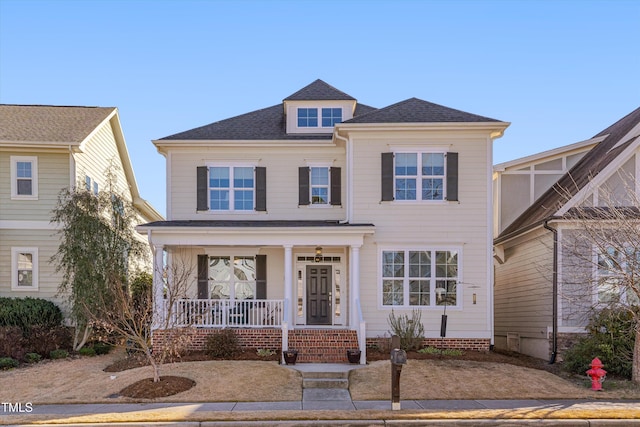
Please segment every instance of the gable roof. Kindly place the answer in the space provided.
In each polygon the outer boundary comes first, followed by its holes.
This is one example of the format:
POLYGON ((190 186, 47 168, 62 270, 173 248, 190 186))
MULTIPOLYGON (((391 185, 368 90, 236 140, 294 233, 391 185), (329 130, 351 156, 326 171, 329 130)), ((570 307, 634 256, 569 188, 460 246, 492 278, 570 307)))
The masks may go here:
POLYGON ((13 105, 1 104, 0 109, 0 142, 51 143, 81 143, 101 123, 115 111, 115 107, 52 106, 36 105, 13 105))
POLYGON ((430 123, 453 122, 499 122, 497 120, 465 112, 422 100, 414 97, 351 119, 343 123, 430 123))
POLYGON ((286 101, 315 100, 354 100, 356 99, 319 79, 318 79, 284 99, 286 101))
POLYGON ((640 124, 640 107, 597 134, 593 138, 607 136, 592 149, 549 189, 544 193, 526 210, 508 226, 504 230, 496 240, 501 240, 526 229, 552 217, 567 200, 567 192, 573 197, 630 145, 640 137, 636 135, 628 139, 624 139, 634 127, 640 124))

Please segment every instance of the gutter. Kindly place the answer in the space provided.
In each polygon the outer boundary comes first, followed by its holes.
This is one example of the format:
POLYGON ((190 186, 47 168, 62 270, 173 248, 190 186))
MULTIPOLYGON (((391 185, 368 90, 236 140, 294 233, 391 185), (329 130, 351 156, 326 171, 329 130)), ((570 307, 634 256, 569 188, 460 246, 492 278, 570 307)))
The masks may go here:
POLYGON ((552 280, 553 284, 552 299, 552 351, 549 364, 554 364, 556 360, 557 352, 558 319, 558 241, 558 231, 548 225, 548 220, 545 219, 543 227, 553 233, 553 271, 552 280))

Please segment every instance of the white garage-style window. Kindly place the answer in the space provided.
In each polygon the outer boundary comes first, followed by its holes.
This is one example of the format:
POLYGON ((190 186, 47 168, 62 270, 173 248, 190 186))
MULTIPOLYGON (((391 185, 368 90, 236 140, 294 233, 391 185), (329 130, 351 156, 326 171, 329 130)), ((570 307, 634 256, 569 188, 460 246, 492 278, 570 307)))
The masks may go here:
POLYGON ((12 291, 31 291, 38 290, 38 248, 11 247, 11 263, 12 291))

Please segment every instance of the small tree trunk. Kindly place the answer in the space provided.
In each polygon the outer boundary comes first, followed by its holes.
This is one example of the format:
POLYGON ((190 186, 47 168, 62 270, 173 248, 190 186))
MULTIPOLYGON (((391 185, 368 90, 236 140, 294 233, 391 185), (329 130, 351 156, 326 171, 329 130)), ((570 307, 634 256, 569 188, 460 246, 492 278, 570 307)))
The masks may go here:
POLYGON ((160 381, 160 378, 159 365, 156 361, 152 353, 150 348, 147 346, 145 346, 145 355, 147 358, 152 367, 153 373, 153 382, 155 383, 160 381))
POLYGON ((640 384, 640 319, 636 322, 635 331, 635 340, 633 353, 632 370, 632 382, 636 384, 640 384))
POLYGON ((76 329, 74 336, 74 342, 73 347, 74 351, 79 351, 86 343, 90 335, 90 325, 86 324, 83 331, 83 335, 81 339, 79 339, 79 332, 77 328, 76 329))

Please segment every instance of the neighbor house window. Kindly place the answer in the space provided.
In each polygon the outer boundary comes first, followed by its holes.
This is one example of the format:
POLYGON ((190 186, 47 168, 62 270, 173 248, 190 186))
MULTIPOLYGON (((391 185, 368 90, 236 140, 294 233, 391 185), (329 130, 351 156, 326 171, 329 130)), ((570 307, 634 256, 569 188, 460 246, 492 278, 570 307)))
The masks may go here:
POLYGON ((216 166, 209 168, 209 194, 210 198, 209 202, 210 209, 216 211, 250 211, 254 210, 254 167, 236 167, 216 166))
POLYGON ((597 302, 603 304, 620 303, 637 305, 639 302, 638 297, 634 292, 631 285, 637 285, 637 276, 640 269, 640 252, 631 245, 623 249, 608 247, 605 252, 597 253, 597 268, 596 272, 597 280, 597 302), (628 283, 631 281, 636 281, 636 283, 628 283))
POLYGON ((443 200, 444 196, 445 170, 445 157, 444 153, 395 153, 394 179, 395 187, 395 200, 443 200))
POLYGON ((32 291, 38 289, 38 272, 37 268, 38 264, 38 248, 18 248, 11 248, 12 276, 12 290, 19 291, 32 291))
POLYGON ((38 174, 37 157, 33 156, 10 156, 11 188, 11 199, 20 199, 35 200, 38 196, 38 174))
POLYGON ((211 256, 209 259, 209 280, 210 298, 217 299, 256 299, 256 264, 255 257, 251 256, 211 256))
POLYGON ((398 306, 402 307, 417 306, 433 307, 447 305, 456 306, 458 300, 457 289, 459 265, 459 250, 403 250, 382 250, 382 305, 387 306, 398 306))

